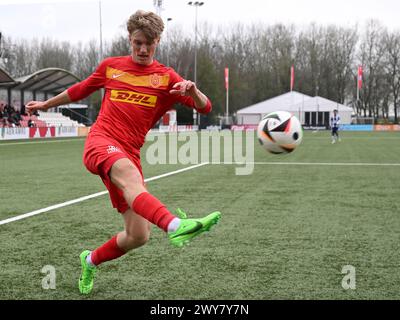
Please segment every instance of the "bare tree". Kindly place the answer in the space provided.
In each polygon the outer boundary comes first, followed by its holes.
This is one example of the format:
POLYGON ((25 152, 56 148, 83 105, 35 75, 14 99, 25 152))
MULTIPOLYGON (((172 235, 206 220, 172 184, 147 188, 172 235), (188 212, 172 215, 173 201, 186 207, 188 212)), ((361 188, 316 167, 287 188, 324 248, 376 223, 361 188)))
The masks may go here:
POLYGON ((106 43, 105 57, 106 56, 120 56, 129 55, 130 53, 130 45, 128 37, 125 34, 115 38, 111 43, 106 43))
POLYGON ((379 111, 382 107, 387 91, 384 87, 384 75, 383 58, 385 51, 385 46, 383 40, 385 38, 386 30, 382 25, 382 24, 375 20, 370 20, 367 24, 363 38, 360 47, 358 58, 363 68, 363 88, 360 95, 361 99, 361 107, 364 116, 375 117, 379 117, 379 111))
POLYGON ((73 62, 73 52, 70 43, 66 42, 60 42, 49 39, 43 39, 39 44, 37 57, 36 58, 35 65, 37 69, 40 69, 52 67, 57 67, 62 68, 67 70, 71 70, 73 62))
POLYGON ((79 78, 83 79, 87 77, 94 72, 100 61, 99 52, 99 48, 98 41, 93 39, 84 45, 82 43, 78 43, 75 47, 73 51, 73 60, 74 62, 73 67, 73 71, 79 78))
POLYGON ((385 44, 386 51, 384 59, 385 59, 385 72, 387 76, 388 84, 390 88, 391 92, 391 96, 393 104, 394 110, 394 119, 395 123, 398 123, 398 110, 399 106, 400 86, 400 31, 396 31, 392 33, 388 33, 384 40, 385 44))
POLYGON ((5 69, 14 77, 18 77, 25 76, 31 74, 37 70, 35 63, 38 44, 38 40, 32 40, 30 43, 24 40, 12 41, 10 37, 4 39, 4 48, 3 57, 5 62, 4 65, 5 69))
POLYGON ((351 92, 352 86, 350 86, 353 80, 352 69, 354 63, 355 49, 358 39, 356 28, 344 28, 333 26, 329 26, 325 32, 325 40, 323 66, 321 66, 323 78, 321 79, 322 85, 324 89, 325 97, 341 103, 345 103, 346 97, 351 96, 351 92))
POLYGON ((310 95, 318 95, 320 87, 321 69, 322 64, 321 60, 324 55, 324 38, 323 29, 315 24, 312 24, 309 29, 300 33, 296 42, 296 49, 297 47, 295 58, 296 64, 296 68, 300 74, 299 89, 303 92, 310 95))

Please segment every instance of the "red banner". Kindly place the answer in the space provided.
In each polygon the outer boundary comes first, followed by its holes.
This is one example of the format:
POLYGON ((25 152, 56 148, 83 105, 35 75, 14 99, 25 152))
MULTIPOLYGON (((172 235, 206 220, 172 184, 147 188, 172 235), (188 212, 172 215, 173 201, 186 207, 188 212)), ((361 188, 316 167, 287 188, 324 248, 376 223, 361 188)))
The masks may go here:
POLYGON ((227 91, 229 87, 229 68, 225 68, 225 87, 227 91))
POLYGON ((290 91, 293 91, 294 85, 294 67, 292 64, 291 69, 291 74, 290 87, 290 91))
POLYGON ((29 138, 37 138, 54 137, 56 136, 56 132, 55 127, 38 127, 40 128, 35 127, 31 127, 30 129, 29 127, 29 138))
POLYGON ((374 125, 374 130, 377 131, 400 131, 400 125, 374 125))
POLYGON ((359 66, 358 69, 358 89, 361 89, 362 87, 363 74, 363 70, 362 66, 359 66))

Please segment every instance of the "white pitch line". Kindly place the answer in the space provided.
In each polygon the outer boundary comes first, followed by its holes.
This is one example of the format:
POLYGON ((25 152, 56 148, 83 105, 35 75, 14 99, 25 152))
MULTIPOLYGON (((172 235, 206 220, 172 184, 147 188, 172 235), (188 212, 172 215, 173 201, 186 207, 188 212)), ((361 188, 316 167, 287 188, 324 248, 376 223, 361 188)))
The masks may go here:
POLYGON ((314 165, 319 166, 400 166, 400 163, 334 163, 314 162, 316 163, 308 162, 256 162, 254 164, 258 165, 256 164, 264 165, 262 164, 269 165, 299 165, 310 166, 314 165))
POLYGON ((64 142, 79 141, 84 140, 84 138, 77 138, 73 139, 57 140, 40 141, 24 142, 6 143, 0 143, 0 147, 2 146, 19 145, 37 144, 50 143, 57 143, 64 142))
POLYGON ((222 163, 210 163, 211 165, 216 164, 240 165, 252 164, 255 165, 288 165, 309 166, 314 166, 312 165, 319 166, 400 166, 400 163, 335 163, 313 162, 246 162, 236 163, 232 162, 226 163, 220 162, 222 163))
POLYGON ((145 179, 144 182, 148 182, 163 178, 169 176, 176 174, 194 169, 209 164, 209 162, 206 162, 202 163, 185 168, 181 169, 171 172, 167 173, 157 176, 145 179))
MULTIPOLYGON (((10 218, 0 221, 0 225, 9 223, 20 220, 53 210, 67 206, 84 201, 104 195, 108 193, 108 191, 103 191, 97 193, 82 197, 61 203, 44 208, 10 218)), ((144 182, 148 182, 156 180, 173 175, 187 171, 209 164, 210 163, 207 162, 181 169, 160 175, 146 179, 145 178, 144 182)))
POLYGON ((107 191, 102 191, 104 192, 101 192, 86 196, 72 200, 62 203, 51 206, 41 209, 37 210, 24 214, 20 215, 0 221, 0 225, 9 223, 27 218, 33 216, 46 212, 53 210, 70 205, 87 200, 93 198, 106 194, 107 194, 107 191))

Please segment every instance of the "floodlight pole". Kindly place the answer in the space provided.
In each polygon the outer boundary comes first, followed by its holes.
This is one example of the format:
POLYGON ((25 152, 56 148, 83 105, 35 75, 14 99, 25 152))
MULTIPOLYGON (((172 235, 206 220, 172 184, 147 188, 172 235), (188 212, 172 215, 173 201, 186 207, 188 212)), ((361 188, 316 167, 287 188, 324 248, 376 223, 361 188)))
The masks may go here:
POLYGON ((166 27, 167 35, 167 64, 168 68, 170 64, 169 57, 170 53, 170 49, 169 32, 169 25, 168 23, 173 19, 171 18, 167 18, 167 28, 166 27))
MULTIPOLYGON (((102 25, 102 15, 101 6, 101 2, 100 0, 98 1, 99 11, 99 50, 98 65, 100 64, 103 59, 103 44, 102 25)), ((88 105, 88 109, 87 113, 89 118, 91 122, 94 122, 93 111, 93 106, 90 98, 87 98, 88 105)), ((101 101, 103 97, 105 92, 103 87, 100 89, 101 101)))
MULTIPOLYGON (((196 7, 195 8, 195 44, 194 63, 194 81, 196 84, 197 87, 197 36, 198 30, 197 26, 198 16, 198 7, 204 5, 204 2, 200 2, 198 1, 194 2, 190 1, 189 3, 188 1, 188 5, 196 7)), ((194 108, 193 110, 193 115, 194 125, 200 124, 200 119, 198 119, 197 112, 194 108)))
POLYGON ((102 61, 103 57, 103 47, 102 30, 102 18, 101 5, 101 1, 99 1, 99 15, 100 31, 100 56, 99 58, 100 62, 102 61))
POLYGON ((153 0, 153 4, 156 9, 156 13, 161 17, 161 14, 163 10, 163 0, 153 0))

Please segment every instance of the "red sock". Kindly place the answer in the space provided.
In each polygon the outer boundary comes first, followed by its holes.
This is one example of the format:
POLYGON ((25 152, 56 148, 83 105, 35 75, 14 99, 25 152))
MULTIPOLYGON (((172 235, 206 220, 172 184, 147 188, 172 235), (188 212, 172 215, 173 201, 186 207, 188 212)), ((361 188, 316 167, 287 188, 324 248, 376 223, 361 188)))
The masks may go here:
POLYGON ((126 252, 119 248, 117 244, 117 236, 114 236, 114 237, 95 250, 91 253, 91 259, 93 264, 97 266, 98 265, 104 262, 115 259, 125 254, 126 252))
POLYGON ((160 228, 167 232, 169 223, 175 218, 164 205, 156 198, 152 195, 146 192, 143 192, 137 196, 133 202, 132 207, 135 212, 160 228))

